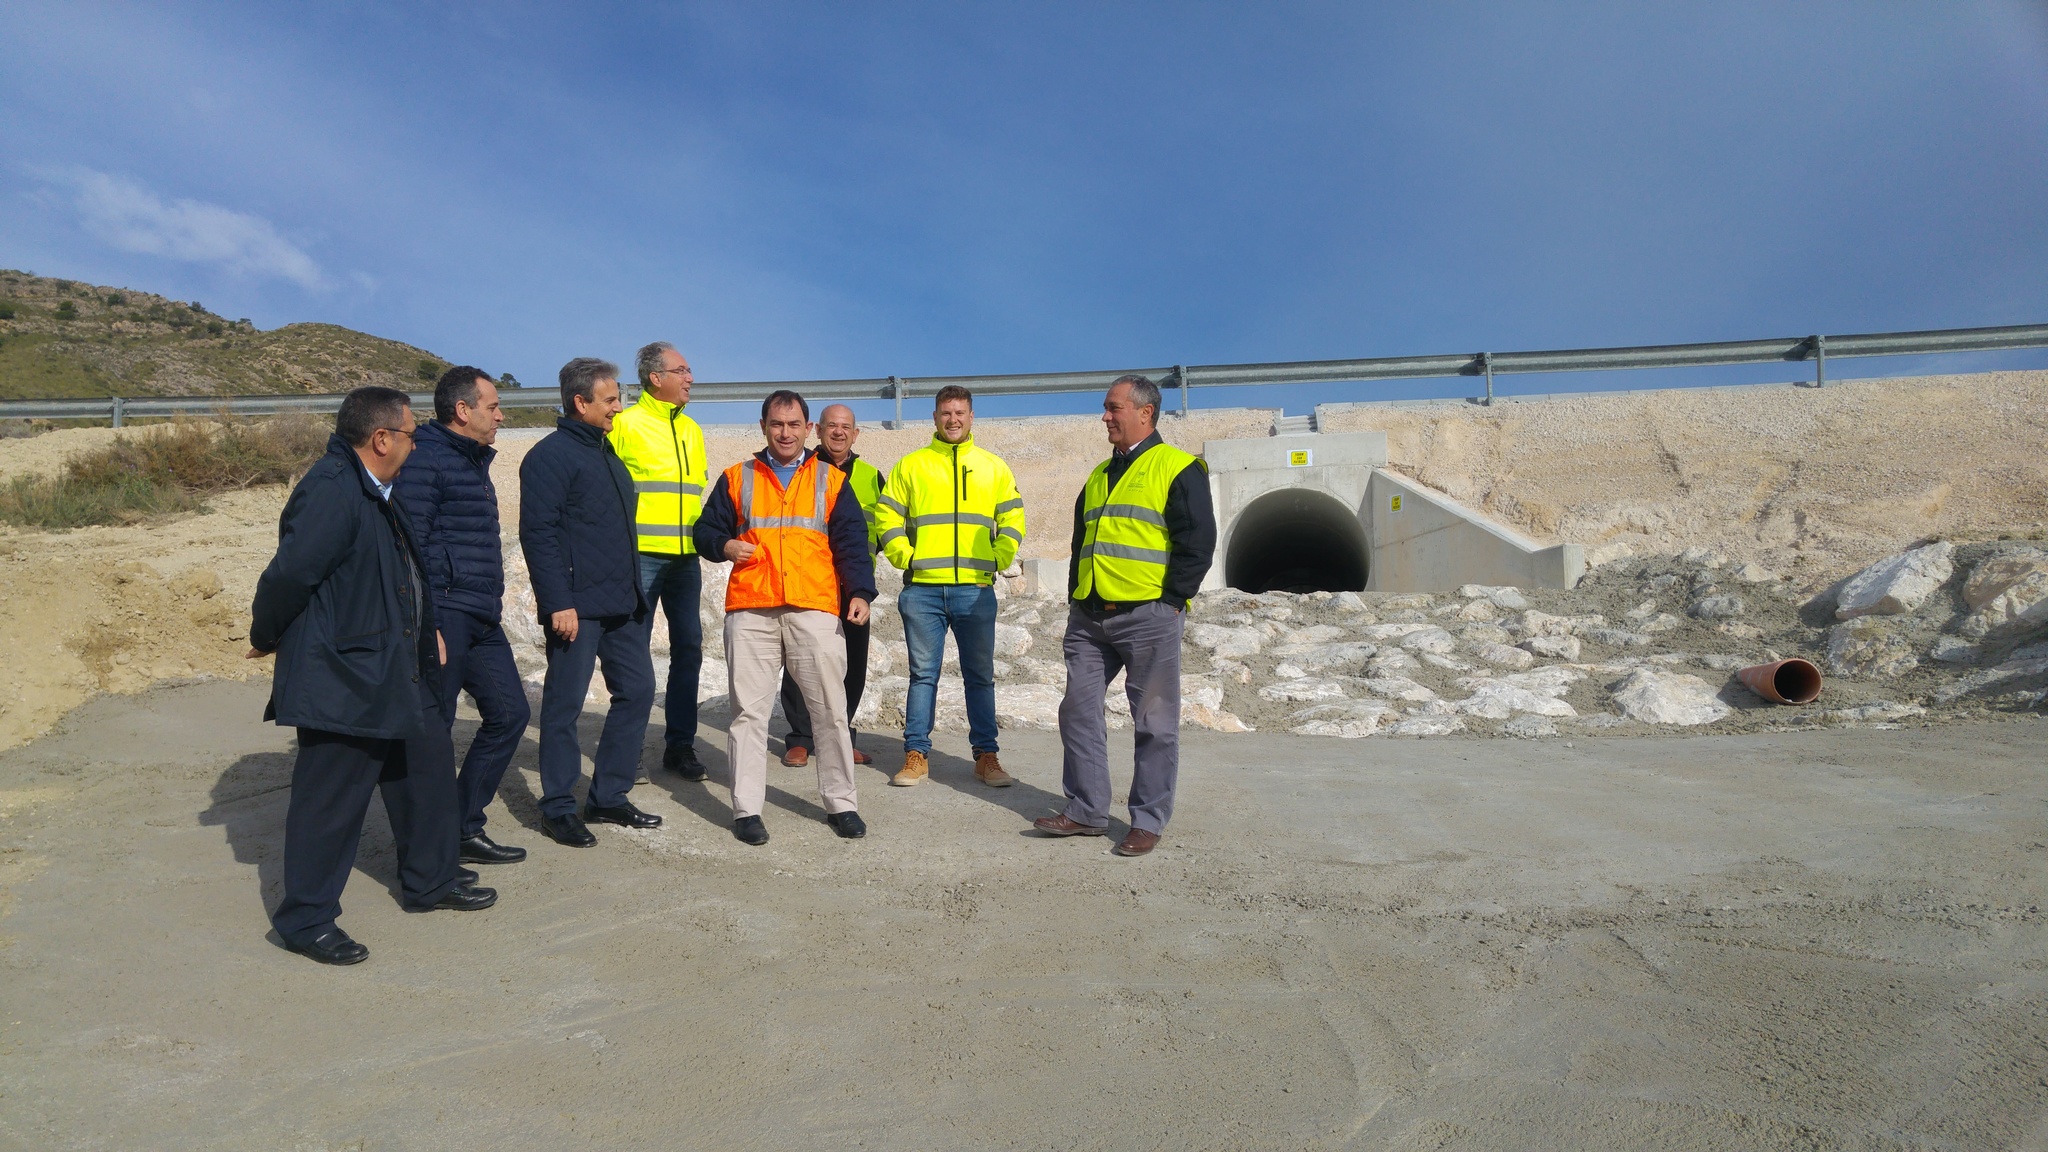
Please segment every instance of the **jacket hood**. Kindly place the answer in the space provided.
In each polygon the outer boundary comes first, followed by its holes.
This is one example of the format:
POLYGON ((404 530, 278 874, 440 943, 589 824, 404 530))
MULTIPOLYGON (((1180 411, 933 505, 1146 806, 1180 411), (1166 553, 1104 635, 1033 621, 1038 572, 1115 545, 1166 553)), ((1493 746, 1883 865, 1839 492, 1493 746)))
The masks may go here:
POLYGON ((422 439, 432 439, 445 444, 473 462, 489 463, 495 456, 495 448, 481 443, 460 434, 436 419, 421 427, 417 436, 422 439))

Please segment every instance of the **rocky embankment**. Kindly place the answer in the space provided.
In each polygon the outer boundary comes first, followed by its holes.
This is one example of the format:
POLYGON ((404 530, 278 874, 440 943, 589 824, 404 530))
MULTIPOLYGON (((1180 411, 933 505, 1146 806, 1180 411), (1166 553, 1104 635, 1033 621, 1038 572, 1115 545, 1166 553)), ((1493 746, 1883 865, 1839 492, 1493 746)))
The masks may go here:
MULTIPOLYGON (((1469 586, 1441 595, 1205 592, 1191 607, 1183 658, 1184 724, 1226 732, 1275 731, 1334 737, 1476 735, 1524 737, 1754 730, 1781 725, 1899 725, 2033 713, 2048 697, 2048 551, 2031 542, 1935 543, 1881 560, 1817 596, 1808 596, 1754 563, 1734 564, 1707 550, 1608 563, 1569 592, 1469 586), (1813 660, 1827 675, 1822 697, 1808 706, 1772 705, 1740 684, 1736 669, 1792 656, 1813 660)), ((1001 581, 996 645, 999 719, 1004 727, 1054 729, 1065 675, 1059 649, 1066 609, 1057 592, 1023 593, 1019 581, 1001 581)), ((894 573, 884 572, 866 695, 857 726, 880 732, 900 727, 907 680, 894 573)), ((703 614, 708 647, 701 696, 713 717, 725 714, 725 666, 718 658, 723 565, 708 565, 703 614)), ((537 698, 543 662, 521 573, 507 613, 530 692, 537 698)), ((965 730, 965 704, 950 643, 936 720, 940 730, 965 730)), ((1116 690, 1106 702, 1112 727, 1129 725, 1129 702, 1116 690)), ((655 650, 667 652, 666 630, 656 627, 655 650)), ((603 707, 604 691, 597 684, 590 703, 603 707)))

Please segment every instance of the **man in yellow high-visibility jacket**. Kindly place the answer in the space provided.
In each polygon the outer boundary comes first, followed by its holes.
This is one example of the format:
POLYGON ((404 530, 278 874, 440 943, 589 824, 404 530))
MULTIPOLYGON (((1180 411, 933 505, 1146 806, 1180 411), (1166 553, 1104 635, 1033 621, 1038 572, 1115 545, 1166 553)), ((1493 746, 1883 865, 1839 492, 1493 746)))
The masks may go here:
POLYGON ((1206 468, 1197 457, 1164 442, 1155 428, 1162 397, 1154 381, 1130 374, 1113 381, 1102 407, 1112 455, 1092 472, 1075 502, 1069 614, 1063 646, 1068 682, 1059 715, 1064 756, 1063 783, 1068 802, 1062 813, 1033 821, 1040 831, 1053 837, 1104 835, 1112 796, 1103 705, 1108 684, 1123 670, 1136 732, 1133 776, 1128 796, 1131 828, 1113 850, 1119 856, 1143 856, 1155 847, 1172 813, 1177 781, 1181 651, 1185 611, 1213 561, 1217 532, 1206 468))
POLYGON ((666 689, 664 766, 688 780, 704 780, 707 772, 693 749, 698 722, 698 692, 702 661, 701 568, 691 533, 699 517, 708 470, 702 428, 683 412, 694 380, 688 362, 669 342, 654 342, 638 350, 636 368, 643 391, 635 404, 615 416, 610 436, 615 451, 631 475, 638 495, 635 520, 640 584, 648 601, 659 603, 669 629, 670 665, 666 689))
POLYGON ((917 784, 928 776, 932 727, 945 633, 950 629, 957 643, 977 779, 994 788, 1015 783, 999 763, 993 673, 996 574, 1012 565, 1025 536, 1024 510, 1012 472, 1000 458, 973 444, 972 394, 961 386, 946 386, 936 395, 932 443, 903 457, 893 468, 876 506, 876 525, 884 557, 906 575, 898 601, 910 666, 904 737, 906 761, 890 782, 901 787, 917 784))

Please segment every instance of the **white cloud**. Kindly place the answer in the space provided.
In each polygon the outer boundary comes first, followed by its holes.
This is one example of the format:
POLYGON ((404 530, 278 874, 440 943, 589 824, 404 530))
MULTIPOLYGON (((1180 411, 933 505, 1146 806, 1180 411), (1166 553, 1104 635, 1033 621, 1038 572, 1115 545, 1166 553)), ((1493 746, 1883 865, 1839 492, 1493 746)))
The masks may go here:
POLYGON ((69 188, 83 228, 94 237, 120 250, 215 265, 236 273, 282 278, 313 291, 327 284, 317 263, 263 218, 191 199, 165 200, 135 181, 86 169, 44 173, 46 179, 69 188))

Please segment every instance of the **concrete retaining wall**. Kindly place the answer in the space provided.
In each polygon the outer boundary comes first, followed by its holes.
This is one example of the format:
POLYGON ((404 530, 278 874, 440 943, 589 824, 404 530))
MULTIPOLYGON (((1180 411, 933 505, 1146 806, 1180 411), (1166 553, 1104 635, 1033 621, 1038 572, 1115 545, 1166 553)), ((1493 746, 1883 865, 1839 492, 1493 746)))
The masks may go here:
POLYGON ((1393 592, 1439 592, 1469 584, 1568 589, 1575 586, 1586 570, 1583 547, 1573 543, 1545 547, 1485 518, 1453 500, 1389 470, 1378 469, 1368 487, 1368 505, 1364 518, 1371 543, 1370 590, 1393 592))

